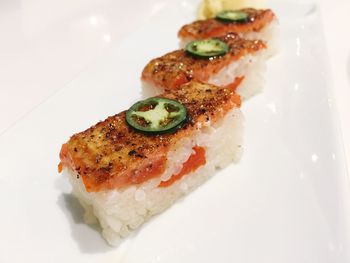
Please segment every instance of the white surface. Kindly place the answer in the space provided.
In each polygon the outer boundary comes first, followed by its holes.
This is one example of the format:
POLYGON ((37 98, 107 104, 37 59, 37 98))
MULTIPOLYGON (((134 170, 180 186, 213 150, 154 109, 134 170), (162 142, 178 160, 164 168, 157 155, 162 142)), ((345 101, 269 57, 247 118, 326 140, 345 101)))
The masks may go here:
POLYGON ((322 24, 323 25, 331 69, 332 77, 332 89, 335 102, 337 106, 347 158, 347 167, 350 167, 350 105, 349 101, 350 97, 350 36, 343 32, 347 32, 350 24, 350 15, 349 17, 350 4, 350 0, 341 0, 331 1, 324 0, 320 1, 321 16, 324 18, 322 24))
MULTIPOLYGON (((127 12, 136 1, 125 2, 122 10, 116 1, 82 1, 53 3, 48 1, 4 1, 0 10, 1 46, 0 105, 4 118, 0 140, 1 185, 0 204, 2 208, 0 250, 0 262, 270 262, 349 262, 349 184, 345 169, 341 141, 335 128, 337 113, 328 94, 329 89, 335 92, 338 102, 345 101, 348 90, 337 85, 347 85, 346 66, 349 55, 345 37, 339 42, 334 40, 334 24, 342 18, 327 12, 327 16, 335 16, 323 27, 333 32, 326 36, 331 56, 333 79, 329 73, 322 35, 322 28, 311 4, 284 3, 277 6, 282 26, 282 51, 269 65, 268 83, 265 93, 248 102, 243 108, 247 121, 245 154, 241 163, 223 171, 197 191, 145 226, 117 250, 108 247, 97 232, 82 223, 78 204, 66 193, 70 191, 65 180, 56 174, 59 146, 74 132, 79 131, 95 122, 128 106, 139 97, 140 88, 138 77, 142 68, 149 59, 177 46, 176 32, 181 24, 194 18, 190 1, 168 1, 170 4, 142 0, 144 6, 137 11, 135 24, 129 23, 127 12), (17 120, 55 91, 56 93, 24 118, 17 120), (88 65, 89 69, 67 85, 74 75, 88 65), (96 62, 92 62, 103 53, 108 54, 96 62), (344 45, 344 50, 338 51, 338 45, 344 45), (116 17, 113 12, 119 12, 123 17, 116 17)), ((347 3, 339 1, 339 13, 344 12, 347 3)), ((347 110, 339 104, 340 116, 345 116, 347 110)), ((342 121, 343 131, 347 131, 348 122, 342 121)), ((321 2, 321 12, 327 7, 321 2)))

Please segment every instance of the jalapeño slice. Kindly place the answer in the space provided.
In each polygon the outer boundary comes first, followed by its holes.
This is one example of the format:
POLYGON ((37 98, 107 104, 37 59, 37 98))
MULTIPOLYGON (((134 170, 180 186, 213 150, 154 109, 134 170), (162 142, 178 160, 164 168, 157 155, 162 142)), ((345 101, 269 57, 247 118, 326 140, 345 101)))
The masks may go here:
POLYGON ((230 22, 243 23, 248 21, 248 14, 242 11, 226 10, 224 11, 218 12, 215 18, 218 20, 225 22, 230 22))
POLYGON ((185 106, 178 102, 179 101, 163 98, 150 98, 145 100, 139 101, 133 105, 127 110, 126 115, 126 121, 130 126, 139 131, 152 134, 172 132, 179 128, 185 120, 187 116, 187 112, 185 106))
POLYGON ((229 49, 228 45, 224 42, 217 39, 205 39, 203 40, 196 40, 191 42, 186 45, 185 50, 192 55, 199 57, 208 58, 212 57, 226 54, 229 50, 229 49))

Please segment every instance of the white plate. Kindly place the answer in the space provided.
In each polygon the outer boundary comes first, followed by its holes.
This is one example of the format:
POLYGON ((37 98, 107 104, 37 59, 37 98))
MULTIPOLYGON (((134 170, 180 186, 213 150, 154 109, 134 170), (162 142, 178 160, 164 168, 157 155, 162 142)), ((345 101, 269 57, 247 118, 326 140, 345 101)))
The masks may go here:
POLYGON ((1 219, 0 262, 203 262, 237 262, 300 263, 350 262, 349 249, 349 192, 342 145, 339 139, 335 118, 336 114, 329 93, 329 78, 321 25, 316 6, 312 4, 281 3, 272 5, 280 18, 281 26, 281 51, 270 63, 265 92, 246 103, 243 108, 246 117, 245 154, 240 164, 228 168, 217 174, 203 186, 162 214, 153 219, 128 239, 117 249, 109 247, 101 237, 98 230, 84 224, 82 220, 82 210, 75 199, 70 195, 70 187, 65 179, 57 174, 58 154, 61 145, 72 133, 77 132, 106 117, 126 108, 140 97, 139 73, 149 59, 177 47, 176 32, 181 25, 194 19, 194 11, 197 4, 188 0, 168 2, 149 14, 149 21, 141 26, 92 67, 39 107, 0 138, 1 189, 0 194, 1 219))

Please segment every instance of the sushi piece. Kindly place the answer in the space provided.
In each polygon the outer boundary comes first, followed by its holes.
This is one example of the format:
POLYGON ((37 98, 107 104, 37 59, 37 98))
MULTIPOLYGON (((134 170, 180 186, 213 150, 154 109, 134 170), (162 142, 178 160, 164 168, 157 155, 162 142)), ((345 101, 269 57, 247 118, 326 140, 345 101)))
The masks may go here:
POLYGON ((242 38, 253 40, 258 39, 264 41, 268 46, 271 55, 275 54, 277 48, 276 37, 278 29, 276 16, 271 9, 262 10, 250 8, 244 8, 246 9, 234 10, 228 10, 220 12, 216 15, 216 17, 203 20, 199 20, 185 25, 179 30, 178 35, 181 40, 181 47, 194 40, 203 39, 221 36, 230 33, 238 33, 242 38))
MULTIPOLYGON (((216 169, 222 168, 234 161, 238 161, 242 152, 242 116, 240 110, 240 97, 234 91, 234 87, 224 88, 193 81, 177 89, 170 90, 164 94, 136 103, 128 110, 107 118, 88 129, 74 135, 61 147, 59 170, 67 174, 73 187, 73 192, 85 209, 85 220, 91 223, 98 221, 103 229, 102 234, 109 243, 115 246, 132 231, 140 226, 148 219, 166 209, 178 199, 193 190, 213 175, 216 169)), ((235 85, 239 85, 238 79, 235 85)))
POLYGON ((247 99, 261 91, 264 83, 264 79, 263 74, 266 68, 266 46, 261 40, 246 40, 240 37, 236 34, 227 34, 226 36, 196 41, 193 42, 184 49, 177 50, 166 54, 158 58, 151 60, 144 68, 141 77, 143 81, 144 87, 143 91, 146 96, 152 96, 160 93, 165 89, 175 89, 192 80, 196 80, 207 83, 219 86, 229 86, 234 82, 236 78, 241 78, 242 82, 237 91, 243 100, 247 99))

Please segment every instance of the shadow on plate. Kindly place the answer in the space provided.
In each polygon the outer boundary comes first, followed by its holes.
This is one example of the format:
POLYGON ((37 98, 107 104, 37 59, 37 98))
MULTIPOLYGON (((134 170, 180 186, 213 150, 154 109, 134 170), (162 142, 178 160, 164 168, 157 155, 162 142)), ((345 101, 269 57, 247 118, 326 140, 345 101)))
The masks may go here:
POLYGON ((114 249, 109 246, 103 238, 102 239, 101 230, 99 224, 91 225, 86 224, 83 217, 84 215, 84 211, 83 207, 79 203, 78 199, 71 194, 64 193, 59 196, 57 203, 62 210, 66 216, 68 221, 71 228, 72 237, 77 243, 81 252, 87 254, 103 253, 109 251, 114 249))

